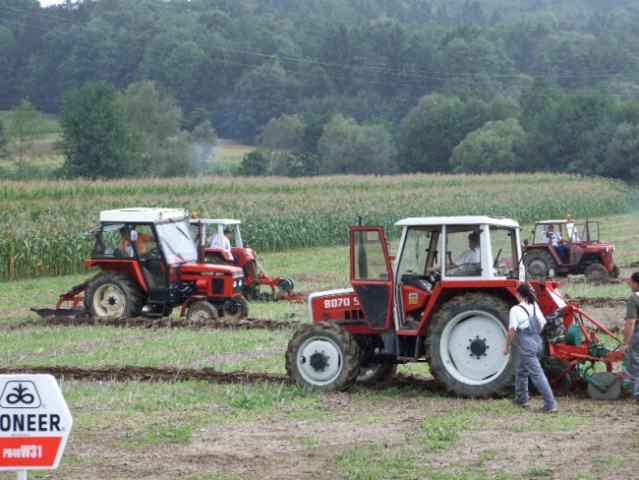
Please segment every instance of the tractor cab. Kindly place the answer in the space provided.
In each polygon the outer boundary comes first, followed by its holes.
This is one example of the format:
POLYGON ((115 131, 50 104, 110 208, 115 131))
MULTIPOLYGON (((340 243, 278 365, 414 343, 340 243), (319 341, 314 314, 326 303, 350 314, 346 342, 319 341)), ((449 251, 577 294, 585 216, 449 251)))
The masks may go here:
POLYGON ((168 265, 177 265, 197 261, 197 253, 185 223, 173 221, 167 218, 164 222, 155 222, 141 216, 132 217, 129 212, 122 216, 122 210, 103 211, 101 218, 101 226, 91 231, 95 238, 95 242, 91 257, 87 262, 87 266, 116 265, 131 276, 138 278, 142 288, 150 293, 163 292, 170 282, 168 265))
POLYGON ((251 259, 255 258, 255 252, 251 249, 243 245, 240 226, 242 221, 234 219, 201 219, 197 218, 190 221, 194 236, 197 240, 197 246, 204 248, 204 258, 207 263, 212 263, 232 265, 243 264, 251 259), (226 231, 230 231, 231 235, 229 241, 231 245, 231 250, 227 250, 212 245, 213 241, 216 236, 220 238, 224 237, 226 231))
POLYGON ((222 265, 230 265, 242 268, 245 277, 243 294, 247 299, 261 301, 280 300, 301 301, 306 300, 306 296, 294 293, 295 284, 291 277, 280 277, 270 278, 260 263, 256 251, 243 242, 241 232, 241 221, 234 219, 217 219, 195 218, 190 220, 192 230, 197 241, 197 248, 201 250, 205 262, 222 265), (230 230, 231 234, 229 241, 231 245, 230 251, 225 249, 211 246, 213 240, 216 235, 221 238, 226 230, 230 230))
POLYGON ((425 313, 431 303, 436 304, 444 288, 454 288, 460 284, 467 287, 482 288, 496 281, 524 279, 519 267, 518 224, 510 220, 491 217, 433 217, 429 218, 408 218, 398 222, 394 225, 403 229, 395 261, 391 263, 382 229, 378 227, 354 227, 351 232, 351 282, 371 328, 384 329, 394 326, 398 330, 423 330, 425 313), (388 308, 383 308, 383 303, 388 303, 388 308))

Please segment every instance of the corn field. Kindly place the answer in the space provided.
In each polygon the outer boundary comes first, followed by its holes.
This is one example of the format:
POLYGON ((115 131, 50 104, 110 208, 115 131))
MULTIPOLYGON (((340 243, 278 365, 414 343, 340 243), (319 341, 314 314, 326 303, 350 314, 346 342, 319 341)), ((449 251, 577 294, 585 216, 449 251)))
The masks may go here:
POLYGON ((621 182, 606 179, 564 175, 539 174, 463 175, 433 175, 417 174, 396 176, 342 176, 295 179, 274 177, 246 178, 215 177, 106 181, 86 181, 0 182, 0 197, 3 207, 0 214, 0 281, 82 272, 92 246, 91 237, 85 233, 98 225, 100 210, 130 207, 184 207, 204 218, 237 218, 243 221, 243 240, 259 252, 315 246, 341 245, 348 242, 348 229, 361 216, 366 224, 385 226, 392 239, 396 232, 392 225, 401 218, 412 216, 477 215, 489 214, 510 217, 525 225, 542 218, 564 218, 569 211, 576 220, 630 211, 637 205, 637 192, 621 182))

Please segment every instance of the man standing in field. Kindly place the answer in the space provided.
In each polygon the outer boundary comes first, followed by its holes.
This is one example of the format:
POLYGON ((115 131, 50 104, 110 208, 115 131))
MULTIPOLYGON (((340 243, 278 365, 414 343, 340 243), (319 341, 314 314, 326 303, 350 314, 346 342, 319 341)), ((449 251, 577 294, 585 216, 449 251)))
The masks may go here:
POLYGON ((626 309, 624 333, 622 348, 625 352, 628 363, 628 373, 634 384, 633 389, 633 393, 635 402, 639 403, 639 328, 637 328, 636 323, 639 316, 639 271, 632 274, 627 280, 633 293, 627 300, 626 309))

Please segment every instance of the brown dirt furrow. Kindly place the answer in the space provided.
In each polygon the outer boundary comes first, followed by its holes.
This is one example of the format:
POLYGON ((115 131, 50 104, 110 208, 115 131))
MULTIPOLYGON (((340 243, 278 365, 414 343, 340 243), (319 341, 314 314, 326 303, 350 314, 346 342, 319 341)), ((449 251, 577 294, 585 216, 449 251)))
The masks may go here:
MULTIPOLYGON (((244 371, 220 372, 212 368, 190 369, 186 368, 148 367, 133 366, 115 367, 110 366, 89 368, 72 366, 22 366, 0 367, 0 374, 49 374, 61 379, 65 378, 79 380, 102 381, 163 381, 178 382, 192 380, 199 380, 223 384, 243 384, 261 382, 283 383, 288 384, 293 383, 291 379, 284 375, 244 371)), ((391 381, 381 383, 377 386, 370 388, 411 388, 420 391, 444 392, 444 388, 433 379, 420 377, 412 375, 398 374, 391 381)))
POLYGON ((251 318, 234 321, 224 319, 204 321, 190 321, 184 318, 177 319, 172 317, 154 318, 146 317, 124 318, 102 317, 98 318, 82 316, 73 317, 52 315, 15 324, 1 326, 0 330, 13 330, 31 327, 54 326, 91 326, 98 325, 120 327, 125 328, 129 327, 161 329, 182 328, 189 328, 197 330, 242 329, 262 329, 270 331, 299 328, 300 322, 295 321, 281 321, 251 318))
POLYGON ((157 367, 142 367, 136 366, 87 368, 74 366, 14 366, 0 368, 0 374, 49 374, 59 378, 67 378, 83 380, 104 381, 127 381, 131 380, 146 381, 173 381, 202 380, 217 383, 235 384, 240 383, 253 383, 263 381, 278 383, 287 383, 291 381, 285 376, 281 375, 241 371, 229 372, 219 372, 212 368, 192 369, 157 367))

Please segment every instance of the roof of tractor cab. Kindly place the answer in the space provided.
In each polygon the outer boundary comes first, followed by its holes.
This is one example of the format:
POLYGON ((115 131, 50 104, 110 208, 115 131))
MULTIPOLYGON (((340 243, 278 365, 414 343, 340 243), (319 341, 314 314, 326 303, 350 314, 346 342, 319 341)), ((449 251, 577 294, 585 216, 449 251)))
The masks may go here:
POLYGON ((187 209, 171 208, 153 208, 142 207, 138 208, 129 208, 100 211, 100 222, 144 223, 159 223, 174 220, 183 220, 189 218, 189 213, 187 209))
POLYGON ((241 220, 231 219, 211 219, 199 218, 195 218, 190 220, 191 223, 213 224, 218 225, 239 225, 242 223, 241 220))
POLYGON ((508 227, 519 227, 518 221, 500 216, 489 216, 452 216, 430 217, 411 217, 402 219, 395 223, 396 227, 432 226, 451 225, 457 226, 486 224, 495 226, 508 227))
POLYGON ((539 220, 534 223, 537 225, 561 224, 576 223, 574 220, 570 219, 571 220, 565 219, 561 219, 557 220, 539 220))

